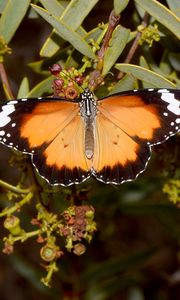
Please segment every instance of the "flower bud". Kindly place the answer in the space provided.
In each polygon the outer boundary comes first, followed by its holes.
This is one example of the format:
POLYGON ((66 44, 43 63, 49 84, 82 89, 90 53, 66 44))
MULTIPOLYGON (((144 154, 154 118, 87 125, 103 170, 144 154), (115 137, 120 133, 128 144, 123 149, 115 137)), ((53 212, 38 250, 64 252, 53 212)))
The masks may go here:
POLYGON ((73 253, 79 256, 85 253, 86 249, 86 248, 83 244, 79 243, 78 243, 74 245, 73 253))
POLYGON ((49 68, 49 69, 52 74, 52 75, 56 76, 59 75, 60 71, 61 73, 62 67, 58 64, 54 64, 50 67, 49 68))
POLYGON ((11 215, 12 216, 8 216, 5 220, 4 223, 4 227, 13 235, 18 235, 22 233, 22 230, 20 226, 20 219, 18 217, 11 215))
POLYGON ((48 262, 52 261, 56 258, 57 254, 57 249, 55 245, 49 245, 47 244, 41 248, 40 253, 42 259, 48 262))

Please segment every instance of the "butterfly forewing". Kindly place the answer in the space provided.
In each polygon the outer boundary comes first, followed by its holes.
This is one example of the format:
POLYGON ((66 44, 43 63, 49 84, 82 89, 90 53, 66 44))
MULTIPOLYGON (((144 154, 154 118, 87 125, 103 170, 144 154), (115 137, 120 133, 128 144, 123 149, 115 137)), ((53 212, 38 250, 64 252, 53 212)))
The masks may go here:
POLYGON ((83 150, 84 150, 84 124, 79 114, 79 107, 78 103, 67 101, 63 101, 60 99, 43 99, 25 99, 18 101, 9 101, 1 107, 0 116, 0 141, 5 144, 26 153, 31 154, 33 163, 39 172, 46 180, 52 184, 56 184, 69 185, 73 183, 78 183, 85 180, 89 175, 88 168, 83 150))
POLYGON ((126 93, 118 95, 113 95, 105 99, 98 101, 99 105, 98 107, 99 111, 105 115, 108 119, 119 127, 130 136, 137 139, 143 140, 149 144, 155 144, 163 141, 170 136, 174 134, 179 130, 180 114, 180 91, 170 90, 145 90, 135 92, 133 91, 126 93))

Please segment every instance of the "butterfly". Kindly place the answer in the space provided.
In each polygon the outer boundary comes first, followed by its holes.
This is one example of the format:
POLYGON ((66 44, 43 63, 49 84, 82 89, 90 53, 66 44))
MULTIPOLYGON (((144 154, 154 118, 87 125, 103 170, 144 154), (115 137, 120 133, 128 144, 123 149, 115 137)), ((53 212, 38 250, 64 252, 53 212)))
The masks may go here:
POLYGON ((32 162, 41 176, 52 185, 59 185, 67 186, 80 183, 84 181, 92 175, 98 180, 108 184, 120 184, 124 182, 134 180, 139 174, 143 172, 150 157, 152 146, 163 142, 180 130, 180 90, 162 89, 157 89, 135 90, 114 94, 102 99, 97 99, 87 87, 75 102, 59 98, 37 98, 14 100, 5 103, 0 106, 0 142, 8 146, 16 149, 31 156, 32 162))

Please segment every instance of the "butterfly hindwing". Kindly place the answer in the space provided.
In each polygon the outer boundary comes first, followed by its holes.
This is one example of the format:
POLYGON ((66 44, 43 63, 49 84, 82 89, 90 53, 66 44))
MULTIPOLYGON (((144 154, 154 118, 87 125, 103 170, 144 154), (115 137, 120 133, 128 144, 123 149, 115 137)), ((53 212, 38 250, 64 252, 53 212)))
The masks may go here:
POLYGON ((90 167, 88 166, 88 162, 84 154, 84 123, 80 116, 76 115, 68 124, 63 130, 61 130, 54 140, 48 145, 44 149, 44 150, 33 156, 33 163, 39 171, 40 175, 48 180, 50 184, 55 184, 70 185, 74 183, 79 183, 87 179, 90 175, 90 167))
POLYGON ((110 183, 119 184, 126 181, 135 179, 139 173, 143 171, 150 156, 150 148, 144 143, 139 143, 133 139, 122 130, 103 115, 104 114, 99 113, 97 120, 96 127, 96 139, 94 156, 93 165, 93 174, 97 179, 106 183, 110 183))

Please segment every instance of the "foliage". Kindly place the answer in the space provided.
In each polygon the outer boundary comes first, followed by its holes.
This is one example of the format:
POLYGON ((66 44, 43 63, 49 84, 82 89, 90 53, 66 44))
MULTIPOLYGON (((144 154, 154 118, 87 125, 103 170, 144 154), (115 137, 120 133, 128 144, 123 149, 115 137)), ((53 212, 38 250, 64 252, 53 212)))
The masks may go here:
MULTIPOLYGON (((19 275, 33 286, 33 291, 24 283, 23 296, 32 299, 39 298, 100 300, 117 299, 179 299, 178 284, 175 279, 178 272, 179 212, 178 208, 179 194, 178 137, 174 137, 164 145, 156 147, 151 165, 146 172, 134 182, 117 187, 100 184, 93 179, 73 188, 51 187, 41 178, 36 173, 27 157, 11 150, 10 167, 4 162, 10 154, 5 147, 1 146, 0 187, 1 211, 0 215, 4 223, 3 253, 9 254, 10 263, 19 275), (39 254, 47 275, 40 274, 42 270, 29 262, 38 261, 39 254), (50 290, 43 287, 38 281, 42 275, 44 285, 53 286, 50 290), (19 241, 25 244, 17 249, 19 241), (177 207, 167 201, 176 203, 177 207)), ((165 1, 147 0, 114 0, 114 7, 112 1, 94 0, 73 0, 69 1, 47 0, 0 0, 0 73, 2 81, 2 98, 33 97, 57 93, 58 75, 51 69, 54 64, 61 66, 67 75, 80 81, 83 88, 89 85, 99 97, 107 94, 135 88, 157 87, 180 88, 179 40, 180 26, 178 13, 179 1, 171 0, 165 1)), ((66 94, 69 87, 66 75, 63 82, 66 94)), ((2 292, 7 293, 7 285, 3 283, 2 292)))

